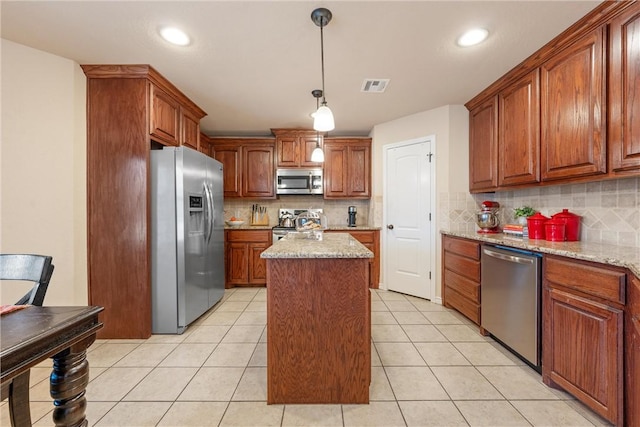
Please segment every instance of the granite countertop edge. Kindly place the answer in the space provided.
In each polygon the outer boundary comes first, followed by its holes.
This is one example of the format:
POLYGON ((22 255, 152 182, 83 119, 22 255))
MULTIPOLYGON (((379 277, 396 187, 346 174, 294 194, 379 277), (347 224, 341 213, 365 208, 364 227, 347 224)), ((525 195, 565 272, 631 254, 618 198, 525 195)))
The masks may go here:
POLYGON ((580 241, 570 242, 554 242, 543 240, 525 239, 509 236, 502 233, 492 234, 482 234, 445 230, 441 230, 440 234, 494 244, 501 245, 548 254, 562 256, 570 258, 600 263, 629 269, 636 277, 640 277, 640 248, 580 241))
POLYGON ((332 233, 324 234, 322 240, 317 240, 295 237, 291 232, 288 236, 275 243, 261 253, 260 257, 266 259, 325 259, 329 258, 348 259, 366 259, 373 258, 374 254, 357 240, 347 233, 332 233))
MULTIPOLYGON (((327 231, 370 231, 381 230, 381 227, 371 226, 366 225, 353 227, 333 225, 330 225, 327 227, 327 231)), ((264 225, 251 225, 246 223, 240 226, 231 226, 225 225, 224 230, 258 230, 271 229, 278 224, 264 225)))

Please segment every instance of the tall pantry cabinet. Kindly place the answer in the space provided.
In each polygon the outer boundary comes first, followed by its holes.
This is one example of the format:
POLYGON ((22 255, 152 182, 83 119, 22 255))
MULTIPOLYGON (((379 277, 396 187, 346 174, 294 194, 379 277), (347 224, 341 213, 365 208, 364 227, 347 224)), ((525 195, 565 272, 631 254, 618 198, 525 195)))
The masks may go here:
POLYGON ((150 150, 152 144, 199 146, 199 120, 207 114, 149 65, 82 65, 87 79, 87 188, 88 282, 89 304, 105 307, 100 317, 105 326, 98 334, 98 338, 148 338, 151 334, 151 309, 149 176, 150 150))

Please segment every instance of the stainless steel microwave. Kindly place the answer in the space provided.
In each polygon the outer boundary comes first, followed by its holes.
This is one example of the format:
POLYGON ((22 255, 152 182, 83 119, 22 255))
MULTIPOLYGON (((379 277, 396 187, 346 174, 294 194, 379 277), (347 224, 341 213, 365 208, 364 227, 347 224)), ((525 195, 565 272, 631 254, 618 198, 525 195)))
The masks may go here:
POLYGON ((321 168, 310 168, 308 169, 298 168, 296 169, 277 169, 277 194, 295 194, 299 195, 308 194, 323 194, 323 172, 321 168))

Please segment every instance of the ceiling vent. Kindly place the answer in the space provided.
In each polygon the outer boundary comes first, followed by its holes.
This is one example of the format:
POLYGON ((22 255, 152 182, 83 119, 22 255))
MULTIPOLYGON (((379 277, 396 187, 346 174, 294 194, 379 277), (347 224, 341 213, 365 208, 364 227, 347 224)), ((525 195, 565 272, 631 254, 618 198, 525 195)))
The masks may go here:
POLYGON ((372 93, 380 93, 384 92, 389 83, 390 79, 365 79, 361 88, 361 92, 372 93))

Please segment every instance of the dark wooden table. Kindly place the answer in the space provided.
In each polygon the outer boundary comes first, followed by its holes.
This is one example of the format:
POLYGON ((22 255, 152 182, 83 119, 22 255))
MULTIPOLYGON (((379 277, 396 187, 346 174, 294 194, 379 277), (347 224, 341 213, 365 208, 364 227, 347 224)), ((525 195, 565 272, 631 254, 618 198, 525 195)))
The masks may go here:
POLYGON ((29 369, 49 357, 53 358, 53 367, 50 379, 50 392, 54 402, 53 420, 56 426, 88 426, 85 416, 86 403, 85 392, 89 379, 89 370, 86 358, 86 349, 95 341, 96 333, 102 326, 97 317, 103 307, 72 306, 68 307, 45 307, 31 306, 21 310, 3 315, 0 319, 0 383, 2 391, 2 399, 9 398, 9 406, 12 425, 17 427, 31 426, 29 403, 29 369))

